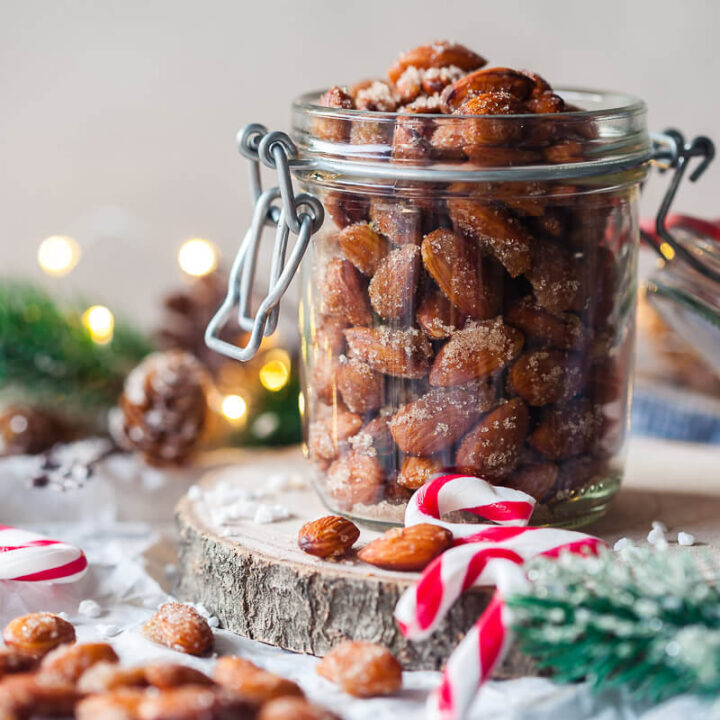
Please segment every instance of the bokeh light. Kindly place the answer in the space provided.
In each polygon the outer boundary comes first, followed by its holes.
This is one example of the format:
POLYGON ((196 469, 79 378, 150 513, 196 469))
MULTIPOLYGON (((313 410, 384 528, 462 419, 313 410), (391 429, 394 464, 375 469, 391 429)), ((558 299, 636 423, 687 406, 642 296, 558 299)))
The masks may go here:
POLYGON ((281 390, 289 382, 291 362, 289 355, 285 350, 279 349, 275 349, 266 353, 265 361, 259 372, 259 378, 262 385, 268 390, 274 392, 281 390))
POLYGON ((45 273, 52 276, 61 277, 71 272, 80 260, 81 254, 80 246, 72 237, 64 236, 51 236, 42 241, 38 247, 37 256, 38 264, 45 273))
POLYGON ((224 417, 233 422, 237 422, 243 419, 247 411, 247 404, 241 395, 231 394, 224 397, 221 404, 221 411, 224 417))
POLYGON ((214 270, 217 266, 217 251, 214 245, 207 240, 200 238, 192 238, 184 242, 181 246, 178 253, 178 263, 182 271, 189 275, 196 277, 200 277, 206 275, 214 270))
POLYGON ((112 340, 114 329, 114 318, 112 313, 107 307, 100 305, 95 305, 90 307, 83 313, 82 318, 83 325, 87 328, 93 341, 99 344, 104 344, 108 343, 112 340))

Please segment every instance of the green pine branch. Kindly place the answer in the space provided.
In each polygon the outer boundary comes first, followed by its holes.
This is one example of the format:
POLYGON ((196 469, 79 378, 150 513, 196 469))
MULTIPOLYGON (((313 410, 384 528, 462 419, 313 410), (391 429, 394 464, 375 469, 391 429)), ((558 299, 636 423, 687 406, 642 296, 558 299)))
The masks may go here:
POLYGON ((557 560, 537 559, 528 564, 529 587, 525 593, 512 596, 507 600, 514 617, 514 629, 522 651, 537 660, 540 667, 552 670, 558 682, 572 682, 586 679, 598 691, 624 686, 640 698, 656 702, 681 693, 716 694, 720 691, 720 575, 717 570, 687 551, 674 553, 642 548, 631 548, 621 553, 603 551, 598 558, 565 554, 557 560))
POLYGON ((121 391, 125 376, 152 348, 147 339, 125 323, 116 322, 112 341, 105 345, 94 343, 81 320, 80 308, 61 309, 45 291, 27 283, 11 280, 0 280, 0 388, 5 396, 23 402, 40 403, 46 408, 89 419, 113 405, 121 391))

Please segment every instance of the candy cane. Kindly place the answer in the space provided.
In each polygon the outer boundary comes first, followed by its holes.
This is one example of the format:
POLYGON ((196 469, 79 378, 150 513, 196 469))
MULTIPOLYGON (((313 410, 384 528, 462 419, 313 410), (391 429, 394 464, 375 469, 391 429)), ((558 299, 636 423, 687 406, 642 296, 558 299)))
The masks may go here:
POLYGON ((74 582, 85 574, 88 564, 84 553, 77 547, 30 532, 0 524, 0 580, 9 580, 35 582, 40 581, 50 581, 56 583, 74 582))
POLYGON ((455 720, 464 716, 481 686, 500 662, 511 642, 510 616, 502 598, 521 589, 527 581, 521 567, 527 559, 540 555, 556 557, 562 551, 594 554, 604 542, 585 534, 561 529, 525 527, 534 509, 535 499, 521 491, 495 486, 479 478, 462 475, 440 475, 433 478, 410 498, 405 517, 405 525, 429 522, 451 529, 456 538, 452 547, 428 565, 416 587, 406 590, 395 608, 395 616, 404 635, 413 640, 423 639, 432 633, 460 595, 472 586, 495 585, 497 589, 485 611, 448 660, 440 687, 429 697, 428 717, 455 720), (440 516, 455 510, 463 510, 497 523, 492 525, 445 522, 440 516))

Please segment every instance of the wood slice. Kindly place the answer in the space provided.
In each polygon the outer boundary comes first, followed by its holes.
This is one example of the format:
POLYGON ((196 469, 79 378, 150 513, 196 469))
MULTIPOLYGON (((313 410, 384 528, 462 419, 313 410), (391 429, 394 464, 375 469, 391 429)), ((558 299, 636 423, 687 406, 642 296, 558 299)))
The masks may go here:
MULTIPOLYGON (((481 588, 465 594, 448 615, 441 628, 425 641, 415 643, 404 640, 391 614, 401 593, 418 578, 418 574, 383 571, 367 565, 352 557, 338 561, 323 561, 299 551, 296 540, 299 527, 306 521, 329 513, 308 485, 261 498, 264 503, 281 503, 294 514, 289 520, 263 525, 245 519, 226 526, 212 521, 213 513, 203 498, 181 500, 176 515, 179 531, 179 584, 175 591, 182 599, 203 603, 219 618, 222 626, 243 636, 298 652, 323 656, 342 639, 360 639, 386 644, 408 669, 438 669, 488 603, 493 588, 481 588)), ((718 559, 720 500, 716 483, 709 484, 716 470, 690 472, 682 492, 668 490, 678 486, 673 474, 692 467, 691 457, 684 465, 681 450, 676 463, 666 465, 664 482, 659 458, 652 475, 644 476, 630 463, 630 476, 616 499, 609 515, 589 530, 612 543, 623 535, 638 543, 644 542, 653 520, 662 520, 673 534, 680 530, 696 534, 700 546, 718 559), (705 473, 708 481, 693 487, 692 478, 700 480, 705 473)), ((299 450, 244 452, 234 466, 209 472, 199 484, 204 490, 222 482, 251 492, 264 489, 270 476, 292 473, 298 485, 309 481, 309 469, 299 450)), ((501 677, 517 677, 533 673, 532 662, 512 651, 497 675, 501 677)), ((379 532, 363 527, 356 549, 378 536, 379 532)))

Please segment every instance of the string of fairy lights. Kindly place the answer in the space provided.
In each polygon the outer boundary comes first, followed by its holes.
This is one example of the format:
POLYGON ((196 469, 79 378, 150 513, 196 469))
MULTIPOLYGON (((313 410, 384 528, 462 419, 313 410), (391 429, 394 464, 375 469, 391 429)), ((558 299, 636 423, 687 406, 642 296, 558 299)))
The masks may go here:
MULTIPOLYGON (((66 277, 77 267, 82 258, 82 247, 73 237, 56 235, 45 239, 38 245, 37 262, 43 273, 53 277, 66 277)), ((213 272, 218 267, 219 251, 211 241, 203 238, 188 238, 178 247, 177 262, 182 272, 191 277, 198 278, 213 272)), ((272 347, 265 352, 262 365, 258 371, 258 381, 269 392, 277 392, 283 389, 290 380, 291 360, 289 353, 282 348, 272 347)), ((94 343, 106 344, 112 341, 115 321, 113 313, 108 307, 99 304, 88 307, 82 315, 82 321, 94 343)), ((238 392, 218 393, 211 400, 213 406, 231 424, 237 426, 245 423, 248 411, 248 399, 238 392)))

